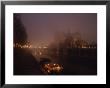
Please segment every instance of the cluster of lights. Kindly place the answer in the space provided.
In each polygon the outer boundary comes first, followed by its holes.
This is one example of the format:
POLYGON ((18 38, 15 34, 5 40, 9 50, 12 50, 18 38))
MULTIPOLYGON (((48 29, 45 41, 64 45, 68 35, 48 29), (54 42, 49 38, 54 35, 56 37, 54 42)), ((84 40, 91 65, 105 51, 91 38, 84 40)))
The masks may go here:
POLYGON ((42 46, 34 47, 32 45, 28 44, 22 45, 18 43, 16 43, 15 42, 14 47, 19 48, 34 48, 43 49, 47 49, 49 47, 46 46, 44 46, 40 47, 42 46))
POLYGON ((43 68, 44 73, 48 74, 52 74, 50 73, 53 72, 60 73, 63 69, 63 67, 58 64, 45 64, 43 68))
POLYGON ((38 47, 39 49, 44 48, 45 49, 49 47, 44 46, 42 47, 40 46, 38 47))
POLYGON ((80 48, 97 48, 93 46, 94 47, 90 46, 86 47, 88 46, 83 46, 80 48))
POLYGON ((17 43, 13 45, 15 46, 13 47, 20 48, 31 48, 32 46, 28 44, 27 46, 27 44, 23 45, 17 43))
MULTIPOLYGON (((22 45, 18 43, 17 43, 13 45, 15 46, 13 47, 22 48, 34 48, 43 49, 47 49, 48 47, 47 46, 43 46, 33 47, 32 45, 28 44, 22 45)), ((96 48, 96 46, 91 46, 87 45, 89 46, 83 45, 80 47, 78 48, 96 48)))

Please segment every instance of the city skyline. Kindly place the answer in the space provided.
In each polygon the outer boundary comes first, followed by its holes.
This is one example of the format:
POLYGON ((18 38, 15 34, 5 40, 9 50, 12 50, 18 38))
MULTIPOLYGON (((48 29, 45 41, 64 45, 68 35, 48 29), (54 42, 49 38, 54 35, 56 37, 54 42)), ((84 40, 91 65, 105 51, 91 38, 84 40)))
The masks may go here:
POLYGON ((69 29, 71 32, 72 33, 79 32, 81 35, 82 39, 86 40, 87 41, 93 41, 97 42, 97 14, 95 13, 20 13, 21 19, 22 22, 26 30, 28 36, 28 40, 33 44, 31 45, 36 45, 36 44, 40 45, 44 43, 44 45, 52 43, 56 34, 61 33, 67 33, 69 29))

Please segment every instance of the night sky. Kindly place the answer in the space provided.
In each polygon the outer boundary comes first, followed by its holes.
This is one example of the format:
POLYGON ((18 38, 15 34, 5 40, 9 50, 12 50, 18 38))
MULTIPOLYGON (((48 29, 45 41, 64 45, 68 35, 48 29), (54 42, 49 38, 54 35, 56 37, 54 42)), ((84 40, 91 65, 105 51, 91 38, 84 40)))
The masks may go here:
POLYGON ((36 46, 41 44, 42 43, 47 44, 51 43, 54 39, 55 32, 56 33, 68 32, 68 30, 69 30, 74 33, 75 32, 79 32, 81 35, 82 39, 86 40, 87 41, 93 41, 97 42, 97 14, 95 13, 21 13, 20 16, 21 14, 21 19, 26 29, 28 35, 28 39, 33 45, 37 45, 36 46))

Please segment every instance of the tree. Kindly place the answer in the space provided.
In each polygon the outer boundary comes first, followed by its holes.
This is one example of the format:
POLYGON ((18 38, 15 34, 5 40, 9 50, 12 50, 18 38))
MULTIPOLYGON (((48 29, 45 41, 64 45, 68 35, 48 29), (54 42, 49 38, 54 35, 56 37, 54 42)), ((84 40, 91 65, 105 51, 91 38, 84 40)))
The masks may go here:
MULTIPOLYGON (((39 75, 43 74, 40 69, 40 67, 38 61, 36 61, 36 59, 32 54, 30 51, 29 53, 27 49, 19 48, 14 48, 14 75, 39 75)), ((20 14, 14 14, 14 43, 20 43, 18 44, 23 45, 29 43, 28 41, 27 43, 27 35, 26 30, 21 20, 21 18, 20 14)))
POLYGON ((14 14, 14 43, 21 43, 19 44, 23 45, 27 43, 27 35, 24 25, 22 23, 20 14, 14 14))

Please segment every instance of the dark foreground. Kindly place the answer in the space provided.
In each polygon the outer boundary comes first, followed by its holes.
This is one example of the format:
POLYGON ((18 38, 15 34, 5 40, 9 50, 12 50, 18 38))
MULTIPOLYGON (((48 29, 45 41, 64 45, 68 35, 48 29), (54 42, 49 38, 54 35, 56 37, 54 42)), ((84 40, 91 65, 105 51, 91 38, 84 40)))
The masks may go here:
MULTIPOLYGON (((77 51, 69 51, 65 54, 61 52, 63 51, 60 52, 59 56, 56 56, 56 54, 51 54, 51 58, 56 58, 57 63, 61 65, 63 68, 62 72, 60 72, 60 75, 97 75, 97 50, 95 49, 89 50, 91 49, 88 49, 84 50, 80 50, 81 53, 78 53, 78 51, 75 55, 75 52, 77 51), (74 54, 72 54, 73 52, 74 54)), ((40 65, 41 65, 37 60, 36 62, 35 58, 29 51, 21 49, 14 49, 14 75, 45 75, 45 73, 40 69, 42 69, 40 65)), ((50 61, 49 63, 51 63, 50 61)))

